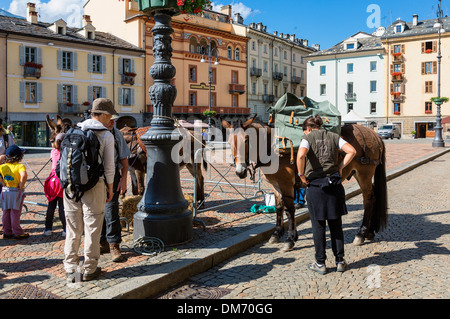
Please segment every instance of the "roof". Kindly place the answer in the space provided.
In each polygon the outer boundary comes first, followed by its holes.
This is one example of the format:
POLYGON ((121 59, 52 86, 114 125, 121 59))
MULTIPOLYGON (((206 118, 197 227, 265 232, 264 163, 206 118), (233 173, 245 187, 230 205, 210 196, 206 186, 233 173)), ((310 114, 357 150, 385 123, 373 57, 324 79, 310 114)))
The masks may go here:
MULTIPOLYGON (((381 37, 382 40, 387 39, 407 37, 424 35, 433 34, 438 34, 437 28, 434 28, 434 25, 437 21, 437 19, 430 19, 428 20, 418 21, 417 26, 413 26, 413 22, 405 22, 402 20, 398 20, 393 23, 387 28, 385 33, 381 37), (406 26, 404 32, 400 33, 395 33, 395 26, 400 23, 404 23, 406 26)), ((450 30, 450 17, 445 17, 440 19, 443 24, 445 29, 446 30, 450 30)))
POLYGON ((16 15, 15 15, 5 10, 1 9, 0 10, 0 16, 4 16, 13 17, 21 19, 25 19, 26 18, 16 15))
POLYGON ((367 119, 361 116, 352 110, 351 111, 341 118, 341 122, 346 123, 363 122, 367 121, 367 119))
POLYGON ((330 48, 326 49, 311 54, 307 57, 325 56, 328 55, 343 54, 376 50, 382 50, 383 48, 382 43, 380 38, 363 32, 359 32, 354 35, 343 41, 330 48), (348 50, 345 47, 346 42, 353 39, 358 42, 358 46, 356 49, 348 50), (366 35, 363 37, 355 37, 358 35, 366 35))
POLYGON ((95 39, 89 39, 78 33, 83 28, 66 27, 66 35, 61 35, 47 28, 55 23, 38 22, 37 24, 33 24, 22 18, 13 17, 0 15, 0 31, 24 36, 42 38, 57 41, 63 41, 75 44, 83 44, 122 49, 143 52, 145 51, 109 33, 98 31, 95 32, 95 39))

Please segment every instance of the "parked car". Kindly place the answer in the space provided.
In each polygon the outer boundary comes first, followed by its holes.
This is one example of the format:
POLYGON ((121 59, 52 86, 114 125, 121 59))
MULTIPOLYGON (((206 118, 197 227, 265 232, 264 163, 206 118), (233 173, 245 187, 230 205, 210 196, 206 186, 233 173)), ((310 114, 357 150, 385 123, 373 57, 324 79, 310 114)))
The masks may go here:
POLYGON ((382 125, 378 130, 378 135, 382 138, 387 138, 385 139, 392 138, 390 139, 396 138, 400 139, 401 137, 401 128, 399 124, 384 124, 386 125, 382 125))

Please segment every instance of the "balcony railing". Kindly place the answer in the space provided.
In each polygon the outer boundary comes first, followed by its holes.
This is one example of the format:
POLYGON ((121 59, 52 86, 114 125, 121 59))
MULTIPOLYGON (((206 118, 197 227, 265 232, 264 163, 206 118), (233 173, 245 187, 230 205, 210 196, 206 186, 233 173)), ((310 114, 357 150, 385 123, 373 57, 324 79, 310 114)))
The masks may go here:
POLYGON ((392 100, 393 102, 397 102, 399 103, 403 102, 403 98, 405 98, 401 95, 404 93, 400 92, 391 92, 392 100))
POLYGON ((135 73, 134 75, 130 74, 122 74, 121 77, 121 84, 127 84, 134 85, 135 83, 135 73))
POLYGON ((266 103, 270 103, 274 102, 275 98, 274 95, 269 95, 265 94, 264 96, 263 94, 263 102, 266 103))
POLYGON ((241 84, 230 84, 229 87, 229 93, 232 94, 236 93, 243 94, 246 92, 245 87, 245 85, 241 84))
POLYGON ((299 84, 302 82, 301 79, 302 81, 301 77, 296 76, 292 76, 292 83, 299 84))
POLYGON ((355 101, 357 97, 356 94, 357 93, 346 93, 345 95, 345 99, 349 101, 355 101))
POLYGON ((273 79, 278 81, 282 81, 284 76, 284 74, 280 72, 273 72, 273 79))
POLYGON ((24 66, 23 75, 25 77, 29 77, 40 78, 41 76, 41 69, 37 67, 28 66, 24 66))
POLYGON ((259 77, 262 76, 262 69, 258 68, 253 68, 253 66, 250 70, 250 75, 253 76, 259 77))
POLYGON ((84 112, 79 110, 79 104, 65 103, 58 103, 58 113, 61 114, 78 114, 84 112))
MULTIPOLYGON (((209 111, 209 106, 173 106, 172 111, 173 114, 182 114, 197 115, 202 116, 204 111, 209 111)), ((241 114, 246 115, 251 113, 251 109, 246 107, 211 107, 211 111, 216 111, 217 114, 226 115, 239 115, 241 114)), ((147 104, 146 113, 153 113, 153 106, 147 104)))

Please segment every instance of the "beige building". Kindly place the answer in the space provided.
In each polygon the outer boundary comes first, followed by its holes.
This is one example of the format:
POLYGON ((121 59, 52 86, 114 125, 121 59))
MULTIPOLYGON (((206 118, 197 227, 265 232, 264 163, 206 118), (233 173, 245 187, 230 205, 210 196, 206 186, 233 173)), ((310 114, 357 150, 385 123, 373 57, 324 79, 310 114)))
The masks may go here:
MULTIPOLYGON (((402 123, 403 136, 410 136, 412 131, 416 131, 416 138, 434 137, 434 128, 436 121, 436 105, 429 100, 437 96, 438 84, 438 28, 435 27, 436 19, 420 21, 418 16, 414 14, 412 22, 398 20, 388 27, 381 37, 382 43, 386 50, 386 94, 385 98, 386 104, 386 123, 402 123)), ((442 66, 441 75, 441 96, 450 98, 450 88, 448 84, 450 80, 450 18, 443 18, 442 21, 446 32, 441 35, 442 66)), ((442 117, 450 115, 450 103, 444 103, 441 108, 442 117)))
MULTIPOLYGON (((230 121, 246 119, 250 113, 247 103, 247 38, 244 29, 237 27, 233 22, 231 15, 231 6, 224 6, 221 13, 206 9, 202 15, 179 15, 172 18, 172 26, 174 30, 172 37, 172 46, 173 50, 172 63, 175 67, 177 72, 173 82, 177 88, 177 96, 173 109, 173 115, 180 119, 191 121, 203 117, 203 112, 209 110, 209 98, 211 102, 211 109, 230 121), (212 75, 211 96, 209 92, 209 66, 208 53, 211 46, 211 67, 212 75)), ((142 97, 146 99, 146 108, 143 116, 147 125, 153 113, 153 109, 147 91, 153 85, 153 81, 148 72, 154 61, 153 52, 152 29, 154 25, 154 19, 142 14, 138 9, 138 2, 111 1, 108 5, 108 15, 103 15, 104 1, 98 0, 90 0, 84 6, 85 14, 89 15, 99 28, 124 39, 141 48, 146 48, 146 57, 144 69, 146 89, 142 97)), ((214 126, 221 127, 220 120, 214 119, 214 126)))
POLYGON ((7 81, 1 81, 0 91, 7 94, 1 94, 0 105, 1 116, 5 122, 13 124, 17 144, 24 146, 48 146, 49 130, 45 122, 47 113, 52 117, 58 114, 65 118, 70 118, 75 122, 81 121, 85 111, 96 97, 107 97, 115 103, 117 111, 122 115, 142 114, 144 107, 144 88, 143 77, 144 51, 133 45, 115 36, 98 30, 88 16, 84 17, 83 28, 72 28, 62 19, 49 23, 38 21, 38 14, 33 3, 28 3, 27 19, 0 16, 0 39, 0 61, 8 61, 0 65, 0 76, 7 81))

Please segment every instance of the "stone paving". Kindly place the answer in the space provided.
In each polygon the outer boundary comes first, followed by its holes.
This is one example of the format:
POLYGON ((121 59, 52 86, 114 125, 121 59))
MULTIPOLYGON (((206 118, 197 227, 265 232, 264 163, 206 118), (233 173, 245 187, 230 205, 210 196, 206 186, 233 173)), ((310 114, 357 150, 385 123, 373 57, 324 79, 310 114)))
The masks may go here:
MULTIPOLYGON (((103 271, 98 280, 67 285, 62 263, 64 242, 59 221, 56 217, 53 236, 43 236, 46 206, 27 204, 27 210, 22 213, 22 227, 31 235, 29 239, 20 241, 0 239, 0 295, 28 284, 63 298, 71 299, 94 298, 119 298, 127 296, 121 295, 135 282, 143 284, 148 280, 151 284, 153 276, 159 276, 160 281, 177 279, 171 271, 178 265, 187 265, 203 260, 196 255, 211 250, 222 249, 229 239, 237 238, 244 233, 256 231, 263 227, 273 227, 275 216, 267 214, 252 214, 249 207, 262 200, 253 200, 235 205, 200 213, 196 217, 205 223, 206 231, 196 224, 194 228, 194 238, 189 243, 175 247, 166 247, 165 251, 155 256, 144 256, 133 251, 132 228, 128 233, 124 228, 122 248, 127 259, 125 263, 112 263, 108 254, 101 256, 99 264, 103 271)), ((252 249, 253 261, 252 280, 240 279, 234 273, 229 280, 223 279, 215 284, 233 287, 233 292, 225 297, 232 298, 256 298, 257 282, 273 271, 292 270, 297 275, 287 277, 285 285, 278 279, 275 297, 318 297, 314 292, 322 291, 323 286, 327 287, 347 285, 350 294, 341 297, 364 297, 380 296, 373 293, 358 295, 360 289, 356 279, 366 281, 366 268, 373 263, 379 267, 369 268, 375 273, 380 269, 381 277, 381 287, 386 287, 385 282, 401 282, 405 279, 397 273, 399 268, 407 278, 414 278, 414 265, 418 258, 427 260, 444 252, 441 242, 434 242, 442 236, 424 234, 426 242, 421 242, 417 230, 412 233, 401 227, 403 219, 409 224, 431 226, 437 231, 445 225, 442 221, 446 214, 433 214, 433 212, 448 212, 449 208, 442 207, 438 209, 439 201, 435 199, 432 207, 436 207, 427 215, 419 215, 418 219, 412 218, 399 206, 398 219, 394 212, 388 231, 384 233, 374 242, 355 251, 348 245, 347 255, 352 264, 350 270, 340 277, 330 274, 310 281, 311 276, 302 266, 311 260, 311 236, 309 222, 299 226, 300 238, 295 250, 290 254, 281 254, 276 247, 261 245, 252 249), (392 245, 392 237, 395 244, 403 247, 400 251, 392 245), (355 278, 350 283, 346 279, 348 274, 355 278), (407 263, 396 264, 394 260, 406 260, 407 263), (379 255, 387 258, 385 262, 379 261, 379 255), (304 279, 308 286, 297 284, 304 279), (291 290, 303 292, 295 295, 291 290), (428 254, 430 249, 436 254, 428 254)), ((431 147, 431 139, 406 142, 387 141, 387 169, 393 171, 410 166, 434 156, 443 151, 431 147)), ((50 165, 44 166, 50 155, 38 156, 28 154, 25 158, 29 176, 26 192, 28 202, 46 204, 42 184, 49 173, 50 165)), ((354 231, 361 221, 361 206, 356 197, 348 202, 353 211, 345 221, 347 242, 351 241, 354 231)), ((402 200, 412 212, 419 205, 423 212, 427 205, 414 204, 409 198, 418 196, 416 186, 411 188, 407 196, 390 183, 391 209, 395 208, 392 201, 394 194, 399 194, 399 204, 402 200)), ((233 198, 242 199, 224 185, 211 194, 206 204, 208 208, 214 203, 222 203, 233 198)), ((429 192, 436 193, 434 179, 425 175, 418 188, 429 191, 422 193, 427 200, 429 192)), ((187 267, 177 273, 180 281, 200 272, 187 267)), ((389 292, 389 297, 402 296, 407 287, 402 286, 389 292)), ((192 192, 192 183, 182 180, 184 193, 192 192)), ((448 267, 447 278, 440 276, 443 288, 448 286, 448 267)), ((428 279, 438 280, 423 273, 422 287, 428 279)), ((230 174, 228 178, 234 183, 244 183, 230 174)), ((445 180, 437 184, 442 185, 443 195, 448 187, 445 180)), ((215 269, 223 277, 229 276, 225 270, 215 269)), ((191 178, 185 169, 181 175, 183 179, 191 178)), ((244 261, 241 267, 230 267, 247 272, 244 261)), ((438 290, 435 294, 449 296, 447 291, 438 290)), ((349 181, 345 189, 354 187, 355 181, 349 181)), ((134 298, 145 297, 136 293, 128 295, 134 298)), ((432 296, 430 291, 422 293, 424 297, 432 296)), ((429 270, 436 267, 430 262, 429 270)), ((444 269, 448 261, 439 266, 444 269)), ((328 293, 332 295, 335 291, 331 288, 328 293)), ((262 188, 267 190, 267 185, 263 183, 262 188)), ((212 172, 207 178, 214 177, 212 172)), ((448 233, 447 229, 440 234, 448 233)), ((443 160, 439 157, 435 162, 443 160)), ((226 165, 220 168, 226 170, 226 165)), ((204 278, 199 275, 198 280, 204 278)), ((319 298, 326 298, 325 294, 319 298)))

